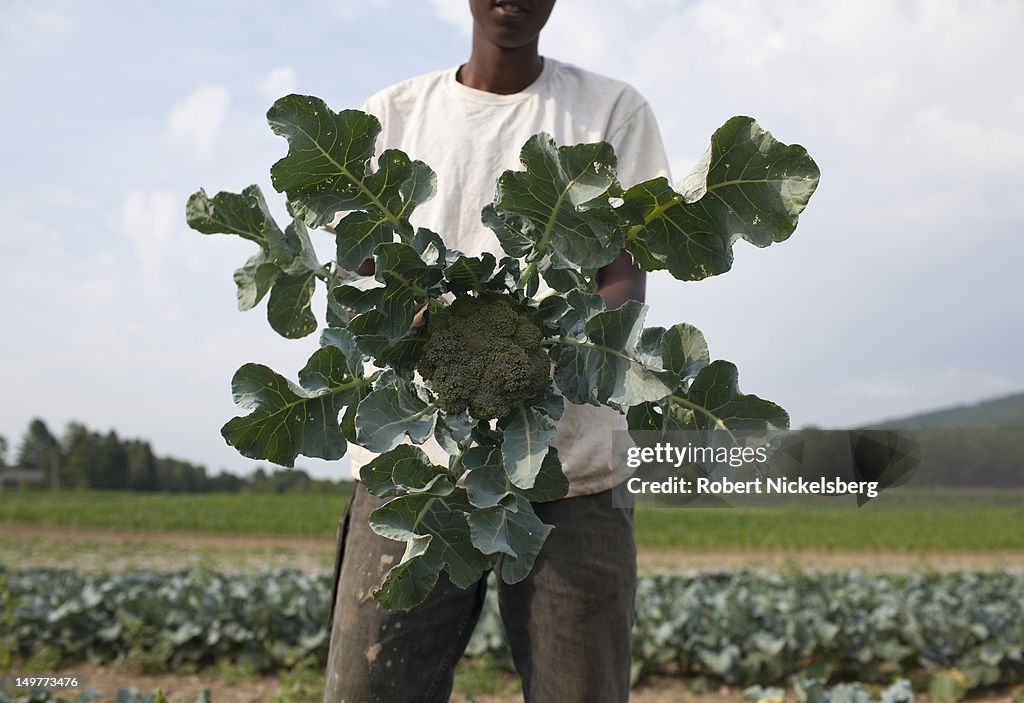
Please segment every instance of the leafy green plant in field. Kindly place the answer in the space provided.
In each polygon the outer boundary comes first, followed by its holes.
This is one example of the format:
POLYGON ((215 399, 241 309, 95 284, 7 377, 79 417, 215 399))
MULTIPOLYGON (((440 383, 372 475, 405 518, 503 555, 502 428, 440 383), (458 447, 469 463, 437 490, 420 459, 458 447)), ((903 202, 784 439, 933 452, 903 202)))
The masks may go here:
POLYGON ((315 703, 323 699, 324 685, 324 668, 315 656, 310 655, 294 663, 280 677, 278 688, 274 694, 271 703, 315 703))
POLYGON ((0 566, 0 678, 11 669, 14 653, 17 648, 17 642, 14 631, 16 601, 10 589, 7 573, 0 566))
MULTIPOLYGON (((648 675, 675 675, 711 690, 719 686, 779 685, 795 675, 826 680, 888 681, 897 674, 933 682, 949 693, 1024 682, 1024 573, 968 572, 937 574, 873 575, 856 572, 808 573, 790 572, 759 575, 745 572, 642 576, 638 581, 632 649, 636 682, 648 675)), ((20 603, 14 612, 15 658, 31 658, 44 642, 62 662, 124 663, 124 652, 143 647, 153 668, 184 673, 213 668, 251 674, 294 670, 296 688, 304 678, 297 670, 327 664, 330 574, 311 576, 288 570, 217 576, 184 572, 127 572, 105 576, 50 568, 7 572, 11 594, 20 603)), ((478 625, 465 655, 511 671, 512 661, 498 613, 496 589, 490 588, 478 625)), ((487 679, 489 666, 467 667, 467 679, 475 672, 487 679)))
POLYGON ((555 449, 549 446, 566 403, 610 406, 626 415, 630 430, 656 432, 676 430, 757 435, 788 428, 788 414, 775 403, 739 392, 737 367, 727 361, 711 360, 703 335, 689 324, 644 328, 646 306, 634 300, 608 310, 597 293, 596 274, 624 248, 644 271, 665 270, 679 280, 697 281, 730 270, 737 239, 762 247, 788 239, 819 180, 818 168, 802 146, 781 144, 749 117, 733 117, 714 133, 706 156, 677 192, 663 177, 624 188, 616 179, 616 156, 607 142, 558 147, 548 134, 533 135, 520 150, 524 170, 501 173, 493 202, 482 208, 481 221, 496 234, 505 256, 468 256, 447 246, 438 234, 412 224, 413 211, 436 192, 436 176, 428 166, 393 148, 378 154, 376 171, 370 165, 381 124, 373 116, 353 109, 335 112, 315 96, 286 95, 267 112, 271 129, 289 142, 288 153, 270 168, 274 188, 285 194, 292 221, 282 228, 274 221, 258 187, 208 196, 202 189, 188 198, 188 225, 204 234, 229 233, 250 240, 259 250, 234 273, 239 309, 250 310, 266 297, 270 327, 286 338, 305 338, 321 325, 310 304, 317 285, 326 285, 328 303, 319 345, 294 383, 263 365, 247 363, 232 378, 235 403, 251 412, 225 423, 221 434, 245 456, 291 467, 299 454, 331 460, 344 456, 351 442, 381 455, 360 471, 368 492, 390 500, 369 518, 376 533, 408 544, 403 558, 373 595, 385 607, 404 610, 424 600, 444 569, 453 583, 465 588, 494 567, 506 583, 525 579, 551 527, 538 519, 530 503, 564 497, 568 486, 555 449), (335 260, 320 262, 307 231, 335 221, 335 260), (464 375, 440 358, 461 344, 488 358, 488 365, 464 357, 464 375), (417 445, 433 437, 449 453, 446 465, 435 465, 417 445), (494 307, 475 335, 466 331, 484 302, 494 307), (372 256, 375 275, 364 277, 348 273, 372 256), (425 305, 426 324, 413 327, 414 314, 425 305), (455 299, 447 310, 441 296, 455 299))

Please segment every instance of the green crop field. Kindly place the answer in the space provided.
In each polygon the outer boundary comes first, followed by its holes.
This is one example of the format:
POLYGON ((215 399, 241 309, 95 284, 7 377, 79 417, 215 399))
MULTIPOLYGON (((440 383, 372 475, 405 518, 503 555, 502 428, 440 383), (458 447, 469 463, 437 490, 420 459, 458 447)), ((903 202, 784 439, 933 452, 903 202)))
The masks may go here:
POLYGON ((0 522, 142 530, 198 531, 219 533, 329 537, 334 535, 338 520, 348 500, 348 493, 267 495, 241 494, 184 494, 113 491, 69 491, 65 492, 0 492, 0 522))
MULTIPOLYGON (((727 509, 639 508, 636 514, 637 543, 642 547, 712 549, 748 548, 773 549, 992 550, 1024 550, 1024 512, 1020 494, 976 491, 931 491, 920 491, 887 500, 888 506, 870 504, 862 509, 733 508, 727 509)), ((338 518, 348 498, 344 493, 299 495, 197 494, 157 494, 94 491, 88 492, 0 492, 0 522, 138 530, 195 531, 216 533, 333 538, 338 518)))

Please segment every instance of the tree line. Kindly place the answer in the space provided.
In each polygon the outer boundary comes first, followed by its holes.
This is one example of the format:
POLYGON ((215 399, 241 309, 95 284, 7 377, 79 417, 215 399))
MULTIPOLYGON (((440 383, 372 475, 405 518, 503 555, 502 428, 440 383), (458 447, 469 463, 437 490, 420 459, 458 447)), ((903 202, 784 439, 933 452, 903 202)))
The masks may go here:
POLYGON ((56 436, 42 419, 36 418, 30 421, 14 451, 5 437, 0 436, 0 479, 14 469, 34 469, 42 472, 42 481, 38 483, 20 479, 20 485, 40 485, 45 488, 132 490, 142 491, 283 493, 333 491, 341 489, 345 482, 311 478, 304 470, 276 468, 269 473, 259 466, 251 476, 243 477, 221 470, 217 475, 210 475, 204 466, 172 457, 157 457, 147 441, 139 439, 122 439, 115 431, 97 432, 78 422, 69 422, 61 434, 56 436))

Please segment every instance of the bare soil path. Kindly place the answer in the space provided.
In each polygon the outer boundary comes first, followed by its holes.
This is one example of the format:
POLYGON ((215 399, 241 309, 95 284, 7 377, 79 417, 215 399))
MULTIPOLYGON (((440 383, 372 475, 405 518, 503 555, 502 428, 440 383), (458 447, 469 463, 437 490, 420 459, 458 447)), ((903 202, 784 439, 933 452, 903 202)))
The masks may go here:
MULTIPOLYGON (((171 569, 206 566, 228 571, 291 568, 309 572, 333 568, 335 540, 290 536, 245 535, 90 528, 72 528, 0 523, 0 562, 12 568, 55 566, 87 570, 121 570, 133 568, 171 569)), ((649 570, 713 570, 798 568, 806 570, 836 570, 854 568, 883 571, 987 569, 1024 569, 1024 551, 946 551, 912 552, 865 550, 813 550, 640 548, 638 558, 641 568, 649 570)))
MULTIPOLYGON (((319 703, 323 692, 315 688, 309 696, 296 695, 285 697, 279 695, 279 681, 275 676, 241 680, 220 679, 195 675, 155 674, 136 674, 123 668, 83 664, 50 673, 56 676, 78 676, 81 683, 79 690, 93 688, 102 690, 103 694, 96 703, 114 703, 118 687, 132 687, 143 693, 149 693, 160 689, 172 703, 192 703, 204 689, 210 689, 212 703, 274 703, 275 699, 289 703, 319 703)), ((630 703, 750 703, 742 694, 742 689, 726 688, 704 693, 693 693, 678 679, 659 677, 650 680, 630 693, 630 703)), ((456 692, 450 703, 523 703, 522 694, 497 695, 477 694, 470 698, 456 692)), ((969 697, 969 703, 1009 703, 1010 693, 1003 693, 969 697)), ((795 700, 791 692, 786 700, 795 700)), ((928 699, 922 696, 918 699, 925 703, 928 699)))

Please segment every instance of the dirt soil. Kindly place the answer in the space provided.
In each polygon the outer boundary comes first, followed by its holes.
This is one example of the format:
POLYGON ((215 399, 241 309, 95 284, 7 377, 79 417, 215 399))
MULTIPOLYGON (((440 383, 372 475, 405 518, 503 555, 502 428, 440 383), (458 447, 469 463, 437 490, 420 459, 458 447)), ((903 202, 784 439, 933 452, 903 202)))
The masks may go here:
MULTIPOLYGON (((145 675, 132 673, 122 668, 96 666, 83 664, 51 673, 55 676, 78 676, 80 683, 79 691, 94 687, 103 691, 103 696, 96 700, 100 703, 114 703, 117 690, 122 687, 132 687, 143 693, 150 693, 159 689, 174 703, 191 703, 205 688, 210 690, 212 703, 272 703, 279 682, 274 676, 242 681, 228 681, 193 675, 145 675)), ((664 677, 652 679, 632 691, 630 697, 632 703, 749 703, 740 689, 722 688, 716 691, 698 694, 688 690, 682 680, 664 677)), ((524 703, 521 694, 503 695, 477 694, 473 699, 478 703, 524 703)), ((1008 703, 1011 695, 1004 693, 968 698, 969 703, 1008 703)), ((467 697, 455 693, 450 703, 467 703, 467 697)), ((312 703, 319 703, 319 691, 316 696, 308 699, 312 703)), ((290 703, 302 703, 302 699, 292 698, 290 703)), ((794 695, 790 693, 786 700, 794 700, 794 695)), ((926 703, 927 697, 920 697, 921 703, 926 703)))
MULTIPOLYGON (((100 569, 113 571, 134 568, 173 569, 204 565, 226 570, 254 570, 266 568, 291 568, 307 571, 327 570, 333 567, 335 540, 290 536, 244 535, 45 526, 0 523, 0 562, 14 568, 37 566, 56 566, 86 570, 100 569)), ((763 549, 705 550, 681 548, 641 548, 637 554, 640 567, 646 570, 713 570, 798 568, 806 570, 835 570, 853 568, 883 571, 987 569, 1024 568, 1024 551, 965 552, 961 551, 907 552, 859 550, 779 550, 763 549)))

